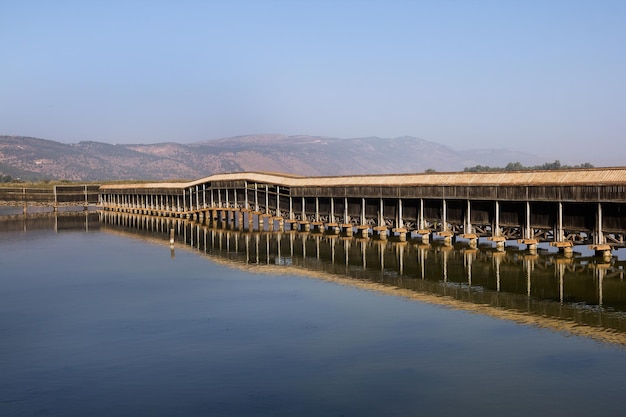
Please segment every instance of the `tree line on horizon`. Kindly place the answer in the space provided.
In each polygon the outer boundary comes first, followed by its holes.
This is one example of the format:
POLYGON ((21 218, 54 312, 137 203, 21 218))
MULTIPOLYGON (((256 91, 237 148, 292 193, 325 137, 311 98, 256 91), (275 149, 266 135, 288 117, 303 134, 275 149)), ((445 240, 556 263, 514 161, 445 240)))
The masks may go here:
POLYGON ((562 165, 558 159, 553 162, 545 163, 541 165, 529 166, 525 166, 519 162, 510 162, 504 167, 494 167, 479 165, 464 168, 463 172, 486 172, 509 171, 539 170, 577 169, 593 168, 595 167, 590 163, 586 162, 579 165, 562 165))

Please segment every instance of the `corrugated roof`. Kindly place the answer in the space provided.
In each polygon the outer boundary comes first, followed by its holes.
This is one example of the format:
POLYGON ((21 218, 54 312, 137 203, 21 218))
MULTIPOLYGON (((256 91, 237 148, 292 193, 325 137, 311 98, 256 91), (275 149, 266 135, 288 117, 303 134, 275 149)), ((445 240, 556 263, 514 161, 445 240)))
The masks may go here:
POLYGON ((202 184, 207 182, 226 181, 245 181, 296 187, 319 186, 448 186, 498 186, 531 185, 537 186, 546 185, 601 185, 626 184, 626 167, 606 168, 536 171, 490 172, 464 172, 408 174, 307 177, 302 177, 272 173, 254 172, 228 173, 214 175, 186 183, 156 183, 103 185, 101 189, 154 188, 183 188, 202 184))

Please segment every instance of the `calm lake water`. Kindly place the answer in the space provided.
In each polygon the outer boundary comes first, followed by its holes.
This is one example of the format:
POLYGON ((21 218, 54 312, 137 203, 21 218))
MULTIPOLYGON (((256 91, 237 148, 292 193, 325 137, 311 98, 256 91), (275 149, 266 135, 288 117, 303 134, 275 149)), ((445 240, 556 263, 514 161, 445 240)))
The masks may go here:
POLYGON ((192 223, 133 216, 77 214, 0 217, 0 416, 529 416, 623 415, 623 379, 626 372, 626 292, 621 255, 609 263, 579 254, 569 260, 549 252, 532 255, 511 248, 502 255, 489 248, 441 247, 335 238, 296 233, 272 234, 211 229, 192 223), (175 244, 170 248, 169 229, 175 229, 175 244))

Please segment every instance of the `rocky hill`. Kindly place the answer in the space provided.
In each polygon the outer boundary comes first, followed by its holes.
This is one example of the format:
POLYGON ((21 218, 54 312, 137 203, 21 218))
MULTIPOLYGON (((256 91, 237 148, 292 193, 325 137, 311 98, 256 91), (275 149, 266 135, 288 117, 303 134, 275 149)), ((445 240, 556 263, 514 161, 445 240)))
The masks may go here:
POLYGON ((95 142, 83 142, 68 144, 36 138, 16 136, 0 136, 0 174, 25 179, 57 179, 81 181, 194 179, 222 172, 249 171, 268 171, 302 175, 343 175, 423 172, 428 169, 440 171, 457 171, 473 165, 501 165, 515 160, 529 165, 544 162, 532 155, 502 150, 455 151, 445 146, 415 137, 381 138, 376 137, 345 139, 308 136, 250 135, 188 144, 173 143, 118 145, 95 142))

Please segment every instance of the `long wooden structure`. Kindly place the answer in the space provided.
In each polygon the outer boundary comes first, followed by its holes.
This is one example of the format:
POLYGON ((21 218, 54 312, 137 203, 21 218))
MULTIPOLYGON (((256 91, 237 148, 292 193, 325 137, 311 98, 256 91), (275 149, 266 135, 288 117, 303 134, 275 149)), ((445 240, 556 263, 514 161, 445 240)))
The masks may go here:
POLYGON ((565 170, 470 173, 466 172, 417 174, 308 177, 256 172, 218 174, 187 183, 118 184, 100 186, 100 200, 104 210, 189 218, 199 220, 233 222, 240 225, 246 221, 271 230, 288 227, 330 233, 361 234, 364 238, 374 234, 383 239, 394 236, 401 240, 414 233, 426 240, 437 237, 447 240, 463 237, 473 245, 481 236, 492 240, 501 248, 505 240, 516 239, 533 250, 538 242, 549 242, 566 250, 576 244, 591 244, 598 251, 610 251, 611 246, 624 245, 626 232, 626 167, 565 170))

